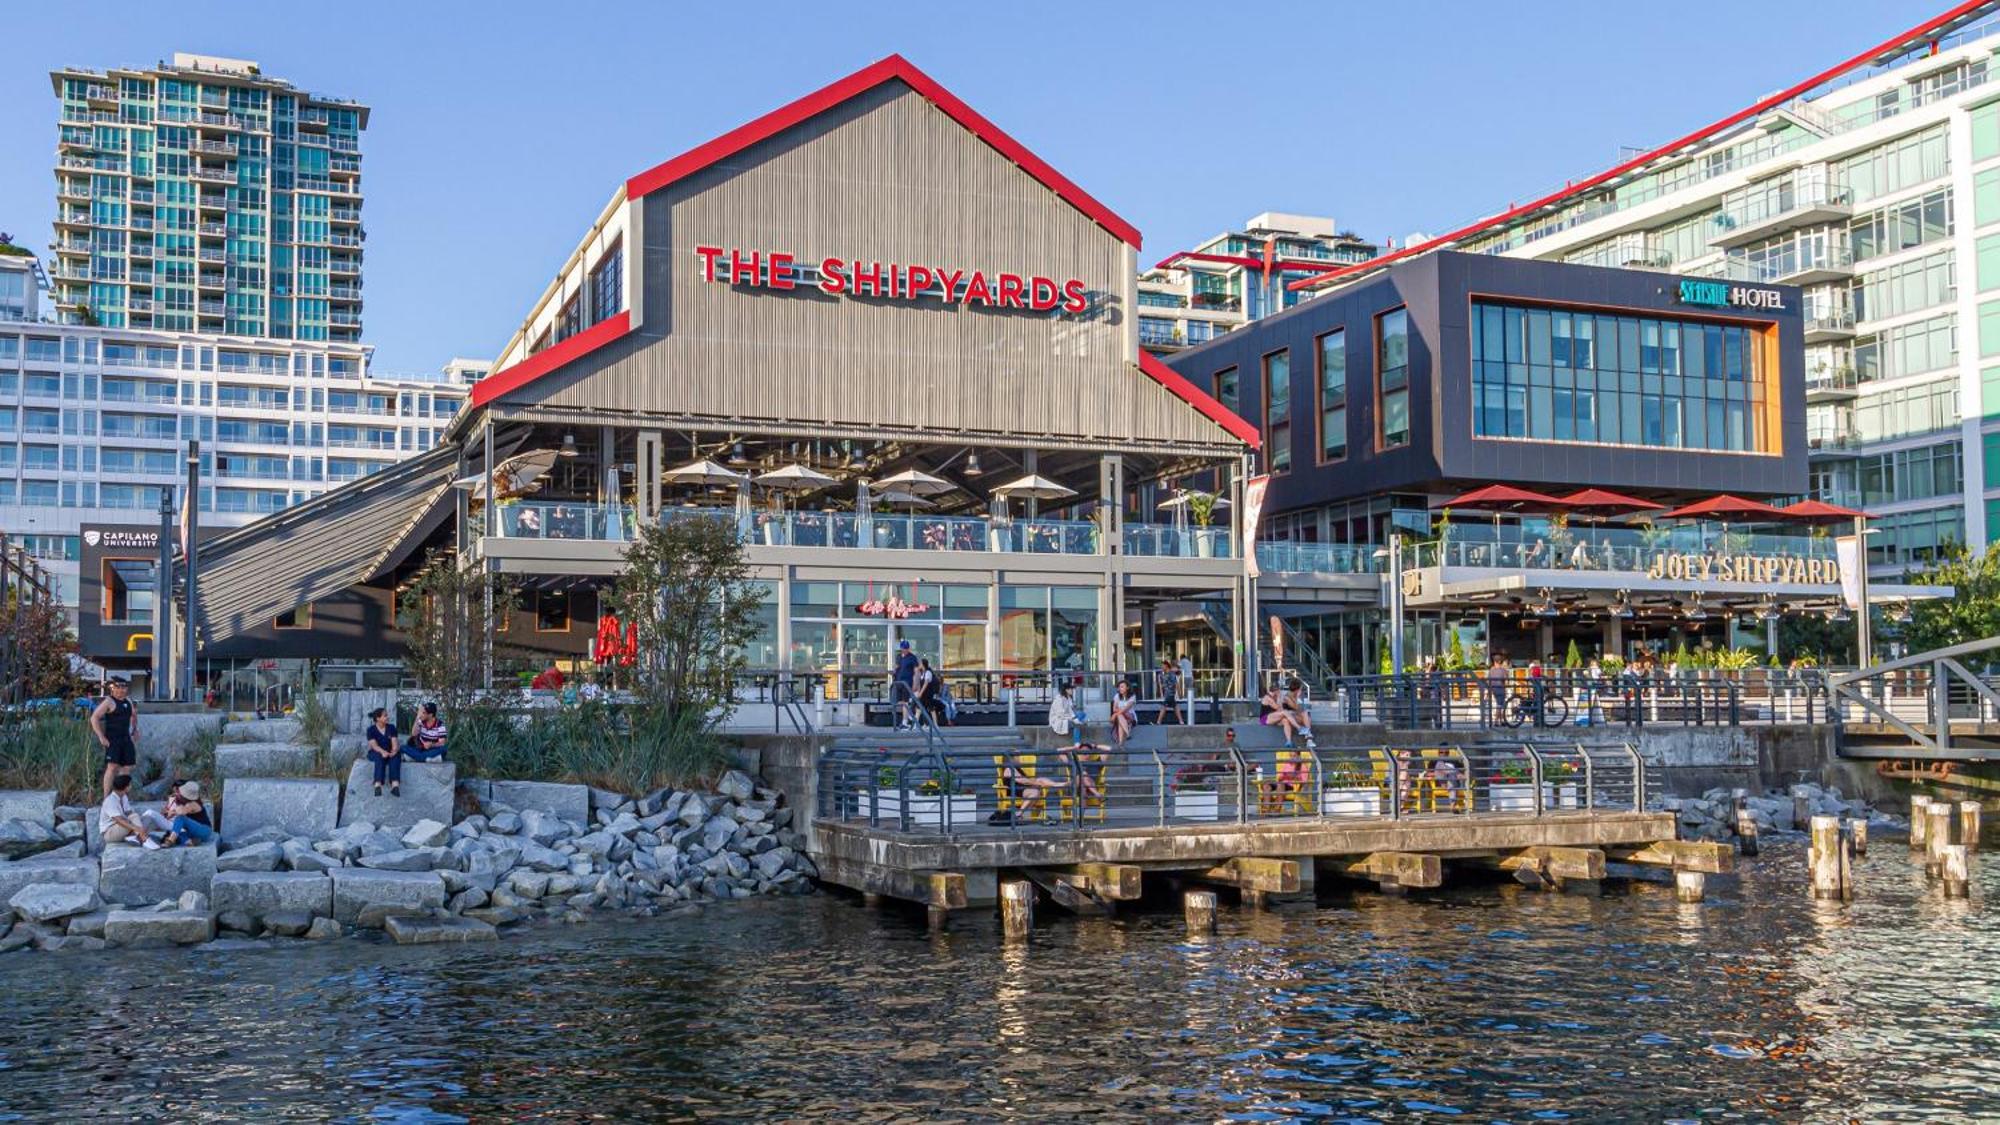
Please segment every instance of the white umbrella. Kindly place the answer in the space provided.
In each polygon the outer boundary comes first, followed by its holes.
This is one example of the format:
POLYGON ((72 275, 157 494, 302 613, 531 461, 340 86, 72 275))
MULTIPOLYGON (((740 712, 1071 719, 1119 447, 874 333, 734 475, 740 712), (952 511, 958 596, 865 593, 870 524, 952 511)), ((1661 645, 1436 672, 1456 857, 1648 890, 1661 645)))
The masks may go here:
POLYGON ((1076 495, 1076 491, 1039 475, 1031 474, 993 488, 993 492, 998 495, 1038 500, 1047 499, 1060 499, 1076 495))
MULTIPOLYGON (((528 494, 539 490, 541 477, 545 477, 559 455, 553 450, 536 450, 515 455, 500 462, 493 468, 492 481, 496 499, 506 499, 528 494)), ((483 474, 474 474, 454 482, 455 487, 475 492, 483 492, 485 482, 483 474)))
POLYGON ((935 502, 909 491, 898 489, 894 489, 874 494, 871 498, 873 502, 884 504, 905 504, 913 510, 918 507, 931 508, 936 506, 935 502))
POLYGON ((917 469, 911 468, 875 482, 877 486, 889 491, 899 490, 918 495, 936 495, 953 490, 956 486, 950 482, 917 469))
POLYGON ((745 475, 709 460, 700 460, 662 473, 663 479, 681 483, 736 484, 748 480, 745 475))
POLYGON ((800 464, 791 464, 755 477, 756 484, 772 489, 791 491, 811 491, 837 484, 835 478, 800 464))
MULTIPOLYGON (((1172 498, 1161 502, 1157 506, 1162 509, 1187 507, 1192 501, 1192 496, 1190 492, 1182 491, 1172 498)), ((1216 497, 1213 506, 1217 508, 1230 506, 1230 501, 1225 497, 1216 497)))

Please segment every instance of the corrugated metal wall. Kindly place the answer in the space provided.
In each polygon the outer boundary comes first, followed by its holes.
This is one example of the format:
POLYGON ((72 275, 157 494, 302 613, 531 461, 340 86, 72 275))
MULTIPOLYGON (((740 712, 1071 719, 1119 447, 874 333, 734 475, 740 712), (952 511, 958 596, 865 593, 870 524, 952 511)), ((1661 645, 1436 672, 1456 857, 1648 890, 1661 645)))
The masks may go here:
POLYGON ((506 398, 572 408, 1133 440, 1226 450, 1240 448, 1224 431, 1135 369, 1129 322, 1134 260, 1131 249, 901 83, 889 83, 643 200, 645 316, 637 336, 506 398), (803 288, 787 292, 704 282, 696 245, 791 253, 808 264, 829 257, 1084 280, 1099 303, 1085 318, 947 305, 937 300, 858 300, 803 288))

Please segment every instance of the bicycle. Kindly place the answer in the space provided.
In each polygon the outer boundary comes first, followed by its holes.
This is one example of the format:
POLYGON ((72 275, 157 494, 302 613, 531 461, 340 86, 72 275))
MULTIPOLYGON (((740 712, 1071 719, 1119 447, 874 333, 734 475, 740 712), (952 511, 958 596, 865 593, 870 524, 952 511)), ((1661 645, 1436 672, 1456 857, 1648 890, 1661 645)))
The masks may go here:
POLYGON ((1509 728, 1518 728, 1525 724, 1543 727, 1558 727, 1563 725, 1569 717, 1569 706, 1559 695, 1543 694, 1538 702, 1533 694, 1522 694, 1509 697, 1500 720, 1509 728))

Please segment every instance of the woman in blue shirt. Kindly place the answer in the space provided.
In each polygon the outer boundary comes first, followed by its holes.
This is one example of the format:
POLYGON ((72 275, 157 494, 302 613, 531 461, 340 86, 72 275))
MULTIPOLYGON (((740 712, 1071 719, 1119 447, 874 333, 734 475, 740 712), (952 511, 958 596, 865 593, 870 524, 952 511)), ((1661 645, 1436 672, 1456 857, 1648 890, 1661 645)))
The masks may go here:
POLYGON ((400 776, 401 758, 397 729, 388 719, 386 709, 378 708, 369 713, 370 724, 364 731, 365 746, 373 771, 374 796, 381 796, 385 780, 389 783, 391 795, 400 797, 400 776))

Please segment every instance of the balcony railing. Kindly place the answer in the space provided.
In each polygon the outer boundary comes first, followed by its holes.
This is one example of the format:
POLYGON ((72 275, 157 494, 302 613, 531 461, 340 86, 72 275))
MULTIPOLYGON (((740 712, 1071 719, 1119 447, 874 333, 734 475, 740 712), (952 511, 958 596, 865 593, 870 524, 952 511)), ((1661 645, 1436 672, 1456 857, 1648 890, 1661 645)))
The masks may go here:
POLYGON ((1133 556, 1200 558, 1233 558, 1236 553, 1229 529, 1214 527, 1179 527, 1171 525, 1127 525, 1123 536, 1125 553, 1133 556))
MULTIPOLYGON (((721 518, 737 526, 747 544, 778 547, 902 550, 939 552, 1092 555, 1099 553, 1100 539, 1094 522, 1014 519, 1004 524, 979 518, 814 512, 740 513, 732 509, 676 508, 665 511, 661 519, 721 518)), ((504 538, 621 541, 632 538, 635 516, 628 506, 529 500, 500 507, 497 533, 504 538)))
POLYGON ((1257 543, 1257 562, 1260 570, 1269 573, 1368 574, 1379 574, 1386 569, 1384 560, 1375 558, 1376 545, 1367 544, 1265 541, 1257 543))
POLYGON ((1645 573, 1663 559, 1688 555, 1833 560, 1835 543, 1831 537, 1734 532, 1709 524, 1650 530, 1622 528, 1572 528, 1563 533, 1537 533, 1518 527, 1453 526, 1443 542, 1421 543, 1412 548, 1410 565, 1516 570, 1542 569, 1645 573))

